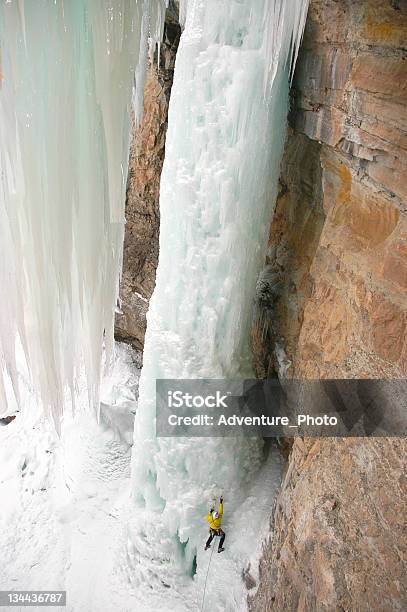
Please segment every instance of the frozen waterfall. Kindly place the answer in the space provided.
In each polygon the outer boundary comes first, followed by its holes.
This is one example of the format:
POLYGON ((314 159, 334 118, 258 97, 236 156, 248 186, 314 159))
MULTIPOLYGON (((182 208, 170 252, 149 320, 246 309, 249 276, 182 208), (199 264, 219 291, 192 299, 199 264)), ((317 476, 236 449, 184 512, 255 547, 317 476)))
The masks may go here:
MULTIPOLYGON (((18 399, 18 375, 16 365, 16 346, 22 346, 35 389, 45 408, 52 413, 57 424, 66 399, 74 403, 76 378, 85 370, 90 404, 97 407, 103 345, 109 362, 113 340, 114 314, 121 266, 124 225, 124 208, 129 142, 129 112, 136 73, 136 110, 141 110, 148 37, 153 42, 160 39, 164 22, 165 0, 71 0, 46 0, 42 1, 8 0, 0 4, 0 165, 1 169, 0 220, 2 259, 0 266, 0 364, 7 381, 11 380, 18 399)), ((0 375, 0 399, 4 399, 2 380, 0 375)))
MULTIPOLYGON (((252 376, 250 342, 251 312, 257 277, 263 263, 278 184, 279 168, 285 137, 289 84, 306 16, 308 0, 181 0, 180 7, 184 28, 177 57, 161 186, 160 258, 156 286, 150 305, 132 460, 132 503, 127 506, 118 555, 126 583, 162 603, 162 591, 176 598, 190 588, 190 601, 196 601, 195 588, 202 576, 200 554, 206 529, 204 517, 209 497, 224 492, 227 512, 247 506, 234 514, 235 533, 240 533, 247 517, 257 518, 248 490, 260 507, 263 475, 255 479, 262 462, 262 442, 257 439, 157 439, 155 435, 155 382, 157 378, 240 378, 252 376), (198 582, 189 579, 198 566, 198 582)), ((18 402, 19 390, 16 357, 23 354, 31 379, 26 385, 58 424, 64 406, 76 404, 78 381, 85 375, 89 406, 97 408, 103 355, 111 362, 114 316, 122 259, 125 193, 129 140, 129 114, 131 101, 140 116, 148 47, 161 40, 166 0, 7 0, 0 4, 0 229, 3 253, 0 265, 0 360, 6 391, 0 381, 0 402, 11 386, 18 402)), ((222 581, 241 574, 240 556, 234 568, 232 558, 222 581)), ((78 419, 72 426, 72 440, 90 420, 78 419)), ((270 509, 265 497, 260 513, 267 523, 270 509)), ((90 438, 99 442, 99 428, 93 422, 90 438)), ((15 447, 12 426, 7 433, 10 448, 15 447)), ((115 573, 117 558, 111 554, 108 565, 115 573)), ((264 471, 269 488, 277 479, 264 471)), ((98 535, 110 524, 99 520, 98 535)), ((24 432, 23 451, 32 439, 24 432)), ((76 467, 86 473, 86 467, 74 458, 76 467)), ((20 463, 14 465, 20 483, 20 463)), ((95 559, 104 551, 96 546, 95 559)))
MULTIPOLYGON (((135 498, 142 516, 143 536, 133 535, 138 553, 148 557, 153 549, 157 586, 160 577, 171 583, 172 571, 190 571, 205 533, 204 515, 208 499, 223 490, 231 506, 238 499, 240 488, 252 478, 261 461, 262 443, 257 439, 187 439, 155 438, 155 378, 242 378, 252 376, 249 339, 256 280, 264 261, 269 228, 278 186, 279 168, 285 138, 290 76, 302 34, 308 5, 307 0, 190 0, 180 4, 185 24, 177 56, 170 106, 165 160, 161 181, 160 210, 161 214, 159 263, 155 290, 150 304, 133 453, 133 477, 135 498), (180 562, 175 569, 172 564, 175 551, 180 562)), ((152 571, 146 580, 155 581, 152 571)))

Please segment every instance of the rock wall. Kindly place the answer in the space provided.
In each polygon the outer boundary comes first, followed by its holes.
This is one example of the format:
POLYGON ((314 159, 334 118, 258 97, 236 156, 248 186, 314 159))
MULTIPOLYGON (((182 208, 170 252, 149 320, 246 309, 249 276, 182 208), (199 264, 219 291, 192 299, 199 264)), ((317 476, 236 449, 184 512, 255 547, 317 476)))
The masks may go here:
POLYGON ((175 60, 180 34, 180 28, 177 21, 177 11, 172 2, 166 18, 164 38, 160 51, 160 64, 158 68, 158 55, 156 51, 154 62, 150 65, 146 82, 144 98, 144 115, 140 127, 133 126, 133 134, 130 152, 126 207, 126 224, 124 245, 122 278, 120 290, 121 312, 116 315, 115 330, 115 337, 119 340, 130 342, 138 349, 143 350, 148 304, 154 288, 158 256, 159 230, 159 193, 160 179, 165 150, 165 139, 167 127, 168 104, 172 85, 175 60))
MULTIPOLYGON (((282 169, 280 194, 270 234, 270 246, 264 278, 269 280, 269 291, 263 291, 259 304, 260 315, 253 337, 258 375, 265 376, 282 370, 290 377, 319 378, 406 378, 407 368, 407 212, 407 115, 405 109, 407 98, 407 2, 394 0, 311 0, 304 41, 296 71, 291 125, 282 169)), ((260 568, 261 581, 256 596, 249 598, 251 611, 292 610, 407 610, 407 466, 406 441, 399 439, 295 440, 273 518, 273 538, 266 544, 260 568)))

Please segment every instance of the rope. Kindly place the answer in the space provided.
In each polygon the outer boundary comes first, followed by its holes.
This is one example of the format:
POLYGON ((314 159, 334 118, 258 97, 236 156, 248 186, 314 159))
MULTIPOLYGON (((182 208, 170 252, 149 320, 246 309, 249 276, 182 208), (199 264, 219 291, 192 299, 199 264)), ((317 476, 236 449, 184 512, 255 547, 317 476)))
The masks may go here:
POLYGON ((215 538, 219 536, 215 535, 213 540, 213 544, 209 561, 205 581, 203 595, 201 610, 201 612, 203 612, 204 608, 205 598, 207 581, 212 557, 215 546, 215 538))

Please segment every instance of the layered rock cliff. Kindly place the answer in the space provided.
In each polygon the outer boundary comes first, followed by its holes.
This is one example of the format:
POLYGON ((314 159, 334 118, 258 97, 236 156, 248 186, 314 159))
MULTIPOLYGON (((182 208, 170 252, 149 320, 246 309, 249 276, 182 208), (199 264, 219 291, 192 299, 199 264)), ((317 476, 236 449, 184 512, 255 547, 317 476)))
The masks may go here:
MULTIPOLYGON (((405 2, 311 0, 304 40, 297 67, 289 134, 282 168, 280 193, 270 233, 270 248, 264 277, 270 287, 265 303, 259 302, 260 316, 253 334, 257 369, 261 377, 278 371, 291 378, 405 378, 407 369, 407 299, 407 220, 406 216, 407 120, 405 109, 407 98, 407 6, 405 2)), ((259 589, 250 602, 251 611, 287 610, 402 610, 407 608, 407 517, 406 442, 400 439, 296 440, 291 451, 284 480, 271 523, 273 535, 264 548, 259 589)))

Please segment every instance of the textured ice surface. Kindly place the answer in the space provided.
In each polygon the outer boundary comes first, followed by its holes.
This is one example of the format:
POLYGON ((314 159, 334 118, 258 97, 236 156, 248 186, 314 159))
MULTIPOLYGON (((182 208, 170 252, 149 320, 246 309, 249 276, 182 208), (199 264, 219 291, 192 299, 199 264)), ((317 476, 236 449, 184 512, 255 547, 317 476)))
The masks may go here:
POLYGON ((290 74, 305 21, 307 1, 229 0, 187 0, 181 6, 185 24, 176 61, 174 82, 170 101, 166 153, 161 181, 160 255, 155 291, 150 303, 133 452, 133 472, 135 499, 144 518, 143 536, 133 534, 140 561, 134 572, 135 579, 148 581, 158 589, 162 580, 172 585, 177 574, 192 572, 196 550, 202 546, 206 531, 204 516, 210 497, 223 491, 230 508, 237 508, 242 492, 258 469, 262 458, 261 441, 253 439, 155 439, 155 378, 236 378, 252 376, 249 341, 253 299, 257 276, 263 264, 269 228, 277 191, 279 170, 285 136, 290 74), (156 571, 143 574, 143 559, 150 558, 153 550, 156 571))
POLYGON ((39 1, 12 0, 0 3, 0 168, 0 237, 2 248, 0 267, 0 400, 4 400, 1 390, 1 371, 7 370, 18 396, 15 356, 16 335, 20 337, 35 387, 46 408, 52 411, 57 423, 63 406, 64 388, 67 384, 75 397, 75 379, 84 364, 87 373, 89 402, 97 407, 103 342, 106 347, 109 362, 113 338, 114 311, 122 258, 125 192, 129 139, 129 113, 136 70, 136 108, 141 108, 148 33, 157 42, 163 25, 164 0, 43 0, 39 1))
MULTIPOLYGON (((156 42, 162 27, 162 4, 127 0, 84 0, 27 2, 14 0, 0 4, 1 76, 0 105, 0 228, 3 251, 0 266, 0 364, 16 384, 15 343, 19 335, 34 384, 27 379, 21 403, 30 415, 1 428, 2 499, 8 500, 0 507, 0 548, 5 561, 0 568, 1 587, 43 588, 45 576, 54 589, 66 584, 72 595, 72 610, 199 610, 208 560, 201 547, 206 535, 205 513, 209 499, 223 491, 226 498, 224 525, 228 535, 226 552, 214 559, 207 601, 210 610, 244 610, 245 595, 240 571, 259 547, 257 538, 266 524, 278 476, 271 460, 258 472, 263 452, 257 440, 156 440, 154 435, 155 377, 235 377, 250 375, 249 329, 256 276, 261 266, 277 186, 278 168, 283 144, 291 57, 303 23, 307 2, 254 0, 191 0, 183 4, 186 21, 178 58, 170 112, 166 161, 162 178, 160 266, 149 318, 143 376, 140 387, 140 413, 136 421, 133 468, 137 507, 117 502, 128 484, 129 426, 132 398, 126 391, 107 385, 99 425, 84 410, 85 398, 97 405, 103 338, 110 349, 123 239, 123 206, 128 144, 128 112, 134 69, 139 92, 143 82, 143 66, 148 31, 156 42), (64 418, 60 441, 39 408, 38 396, 58 419, 67 383, 81 410, 64 418), (74 385, 84 361, 88 382, 77 392, 74 385), (197 574, 192 575, 197 551, 197 574), (25 402, 26 387, 31 399, 25 402)), ((140 113, 140 97, 134 103, 140 113)))
POLYGON ((132 435, 139 370, 134 365, 134 354, 127 345, 117 345, 114 369, 103 379, 101 394, 104 407, 99 424, 87 407, 86 381, 81 381, 77 395, 77 410, 74 417, 67 411, 62 419, 60 438, 52 424, 45 416, 27 379, 20 376, 21 402, 26 410, 8 425, 0 428, 0 548, 1 552, 0 589, 66 589, 68 593, 68 610, 72 612, 105 612, 137 610, 137 602, 128 588, 126 554, 127 513, 125 509, 129 491, 130 473, 130 446, 126 440, 132 435))

